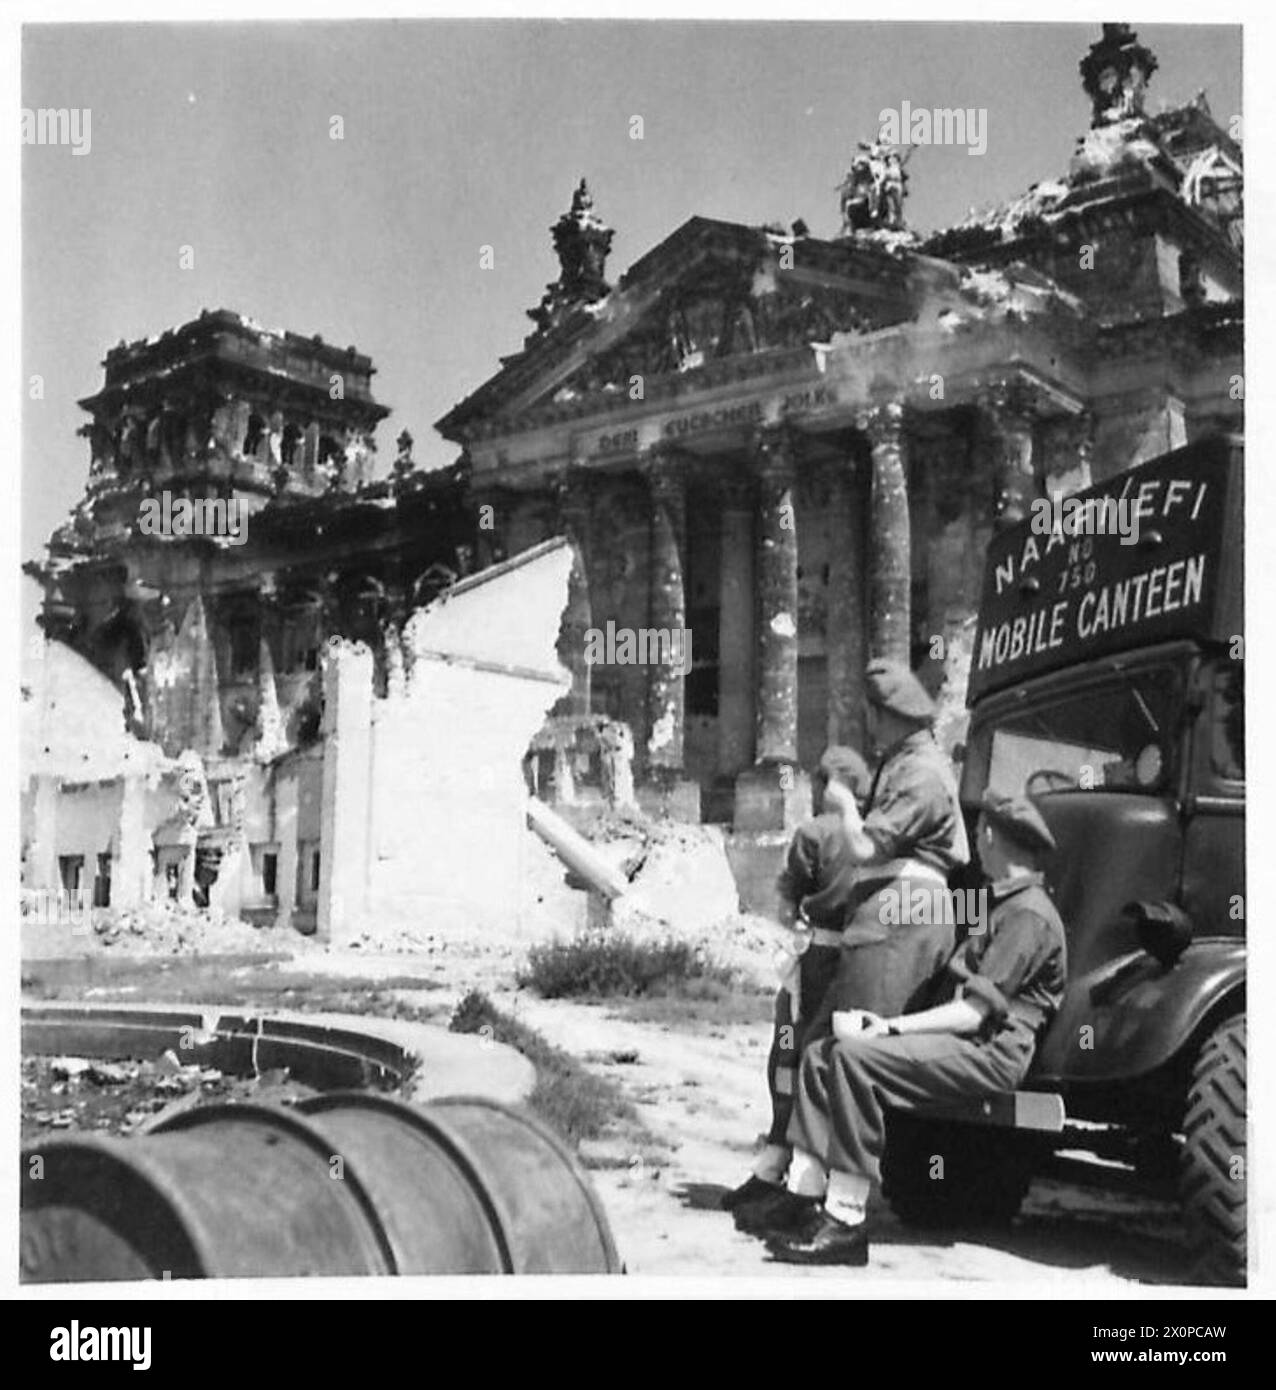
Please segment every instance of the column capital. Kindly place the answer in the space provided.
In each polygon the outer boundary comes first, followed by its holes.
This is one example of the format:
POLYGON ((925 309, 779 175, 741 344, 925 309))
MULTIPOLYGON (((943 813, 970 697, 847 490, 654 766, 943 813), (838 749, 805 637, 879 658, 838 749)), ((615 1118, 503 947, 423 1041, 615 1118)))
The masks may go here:
POLYGON ((1089 462, 1093 454, 1096 419, 1094 412, 1088 406, 1069 420, 1069 433, 1080 457, 1089 462))
POLYGON ((766 482, 776 485, 786 486, 791 484, 795 475, 798 446, 796 433, 790 425, 782 424, 759 427, 753 433, 750 443, 750 452, 756 476, 766 482))
POLYGON ((552 503, 560 518, 567 524, 587 516, 591 499, 591 481, 588 469, 580 464, 570 463, 552 478, 549 489, 552 503))
POLYGON ((1038 405, 1036 392, 1030 384, 1015 376, 1009 376, 989 383, 975 392, 975 400, 977 405, 995 419, 1000 427, 1017 425, 1030 427, 1036 418, 1038 405))
POLYGON ((904 415, 904 406, 901 398, 891 398, 866 407, 856 414, 856 428, 868 436, 873 445, 898 443, 902 435, 904 415))
POLYGON ((640 471, 645 473, 684 468, 688 457, 685 450, 676 444, 663 440, 658 440, 641 449, 638 454, 638 464, 640 471))
POLYGON ((994 495, 993 508, 994 527, 999 531, 1020 523, 1027 515, 1029 506, 1036 489, 1036 465, 1034 461, 1034 436, 1038 410, 1036 393, 1030 385, 1014 375, 990 382, 974 396, 986 422, 986 437, 992 462, 994 495))
POLYGON ((642 451, 639 457, 639 471, 646 479, 654 497, 661 502, 675 501, 684 494, 688 460, 684 452, 669 444, 657 443, 642 451))

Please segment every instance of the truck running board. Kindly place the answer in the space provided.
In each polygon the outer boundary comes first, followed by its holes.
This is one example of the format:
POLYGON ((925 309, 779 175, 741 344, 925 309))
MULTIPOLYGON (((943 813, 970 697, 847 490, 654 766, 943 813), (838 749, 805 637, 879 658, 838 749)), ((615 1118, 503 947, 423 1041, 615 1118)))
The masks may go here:
POLYGON ((1056 1094, 1018 1091, 962 1101, 936 1102, 909 1112, 910 1116, 927 1120, 947 1120, 988 1126, 1057 1133, 1063 1130, 1065 1122, 1065 1108, 1062 1098, 1056 1094))

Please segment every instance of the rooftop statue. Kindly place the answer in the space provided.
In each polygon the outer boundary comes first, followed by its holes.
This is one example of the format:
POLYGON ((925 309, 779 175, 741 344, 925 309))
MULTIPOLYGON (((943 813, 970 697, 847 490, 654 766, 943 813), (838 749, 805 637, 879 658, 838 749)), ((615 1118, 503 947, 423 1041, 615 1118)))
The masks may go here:
POLYGON ((1137 41, 1137 35, 1127 23, 1103 24, 1103 37, 1093 44, 1080 65, 1083 86, 1092 101, 1092 128, 1142 117, 1147 84, 1159 65, 1155 55, 1137 41))
POLYGON ((571 309, 596 302, 609 294, 610 288, 605 278, 605 265, 615 231, 606 226, 596 214, 586 180, 582 178, 573 195, 571 207, 551 229, 555 249, 560 265, 560 278, 548 287, 540 305, 527 313, 541 331, 551 328, 571 309))
POLYGON ((887 229, 898 230, 903 228, 903 201, 906 194, 907 175, 904 167, 911 150, 902 157, 896 148, 877 142, 860 141, 850 169, 839 189, 842 220, 841 235, 848 236, 860 231, 887 229))

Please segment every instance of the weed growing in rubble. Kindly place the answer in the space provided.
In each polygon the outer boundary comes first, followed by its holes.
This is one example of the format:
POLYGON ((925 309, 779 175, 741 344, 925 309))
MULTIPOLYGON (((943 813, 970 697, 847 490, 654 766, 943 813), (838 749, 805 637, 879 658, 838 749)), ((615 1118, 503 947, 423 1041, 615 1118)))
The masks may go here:
POLYGON ((526 964, 517 977, 518 985, 532 988, 545 998, 569 997, 656 996, 679 994, 691 981, 710 981, 726 986, 732 981, 730 972, 707 957, 703 951, 688 942, 676 940, 639 940, 621 933, 589 934, 531 947, 526 964))
POLYGON ((530 1107, 537 1115, 571 1143, 599 1138, 619 1120, 637 1125, 637 1112, 613 1081, 590 1072, 570 1054, 548 1042, 540 1033, 495 1007, 483 992, 474 990, 461 999, 449 1026, 451 1032, 478 1033, 519 1050, 534 1065, 538 1079, 529 1099, 530 1107))

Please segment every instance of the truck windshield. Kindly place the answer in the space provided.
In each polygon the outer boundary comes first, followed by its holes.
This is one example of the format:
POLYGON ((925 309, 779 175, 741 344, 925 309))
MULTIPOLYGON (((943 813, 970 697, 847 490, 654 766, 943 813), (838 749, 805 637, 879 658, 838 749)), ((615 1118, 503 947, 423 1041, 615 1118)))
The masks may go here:
POLYGON ((988 789, 1011 795, 1074 791, 1162 792, 1170 781, 1178 723, 1180 682, 1174 668, 1158 668, 1114 674, 1107 680, 1032 701, 973 730, 966 759, 963 800, 975 801, 988 789))

